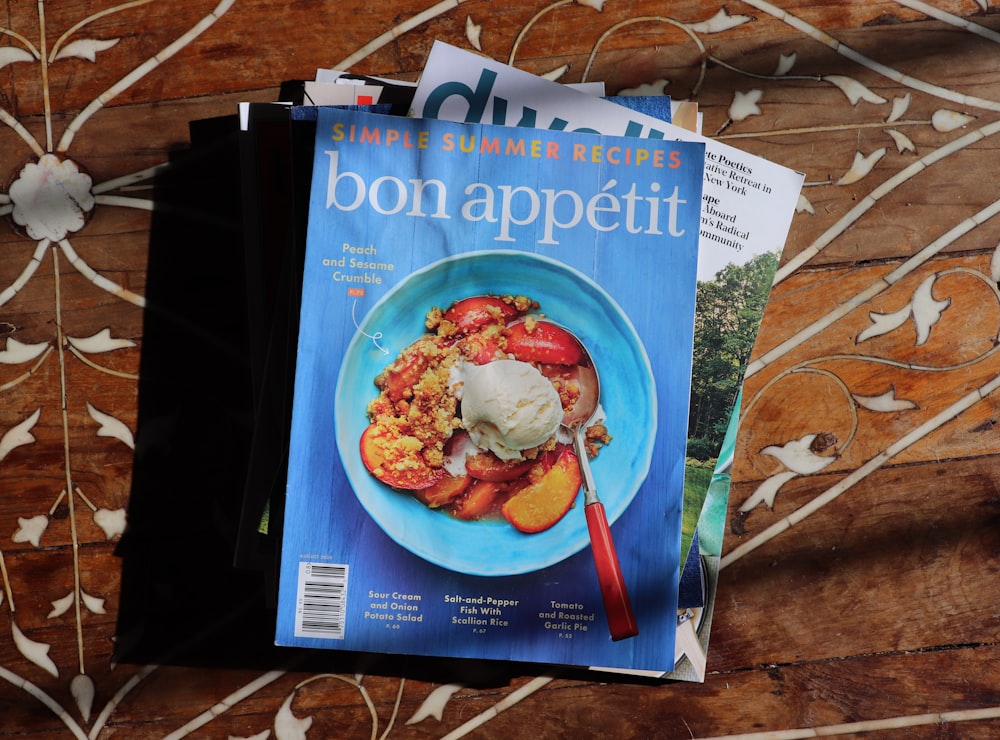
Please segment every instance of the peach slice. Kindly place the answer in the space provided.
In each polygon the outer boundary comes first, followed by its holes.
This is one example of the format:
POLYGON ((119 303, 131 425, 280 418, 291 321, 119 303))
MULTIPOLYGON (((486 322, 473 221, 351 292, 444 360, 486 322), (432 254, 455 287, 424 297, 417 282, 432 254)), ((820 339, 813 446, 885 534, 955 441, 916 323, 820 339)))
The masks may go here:
POLYGON ((584 360, 583 350, 576 338, 562 327, 546 321, 540 320, 533 322, 524 322, 511 324, 507 330, 507 351, 517 359, 526 362, 536 362, 546 364, 573 365, 578 364, 584 360))
POLYGON ((412 491, 415 497, 430 508, 439 508, 453 502, 465 492, 473 481, 472 477, 468 475, 456 476, 447 474, 429 487, 412 491))
POLYGON ((434 338, 422 338, 404 350, 399 357, 376 377, 375 382, 378 387, 385 390, 392 403, 413 397, 413 388, 420 380, 422 376, 431 364, 431 358, 438 348, 434 338))
POLYGON ((466 520, 473 520, 481 518, 491 511, 504 490, 504 486, 497 482, 481 480, 475 480, 467 492, 455 501, 451 508, 452 515, 459 519, 466 520))
POLYGON ((527 533, 535 533, 543 531, 553 526, 567 513, 574 501, 582 482, 582 478, 576 455, 569 447, 564 447, 555 462, 537 481, 530 483, 516 493, 503 504, 501 511, 510 524, 520 531, 527 533))
POLYGON ((444 319, 454 323, 458 332, 464 334, 470 333, 491 323, 502 323, 518 314, 518 310, 498 297, 482 295, 469 297, 455 302, 444 314, 444 319))
POLYGON ((375 424, 370 424, 360 438, 360 449, 362 461, 366 467, 378 480, 392 487, 408 490, 418 490, 428 488, 442 479, 447 472, 442 468, 433 468, 426 464, 419 454, 420 441, 413 437, 391 438, 375 424))

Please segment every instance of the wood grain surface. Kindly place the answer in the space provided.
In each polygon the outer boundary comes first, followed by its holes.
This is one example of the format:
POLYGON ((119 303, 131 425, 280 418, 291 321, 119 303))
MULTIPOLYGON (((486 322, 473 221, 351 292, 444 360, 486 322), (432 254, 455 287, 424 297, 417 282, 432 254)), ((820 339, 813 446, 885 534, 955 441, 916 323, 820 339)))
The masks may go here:
POLYGON ((370 2, 4 0, 0 21, 0 248, 0 734, 36 737, 535 737, 694 738, 720 737, 991 738, 1000 735, 1000 615, 996 597, 1000 560, 1000 390, 1000 228, 996 153, 1000 121, 1000 6, 990 0, 656 2, 649 0, 370 2), (251 418, 237 159, 208 120, 235 114, 237 102, 275 100, 281 81, 311 78, 321 66, 414 80, 435 38, 471 48, 468 24, 479 28, 483 54, 565 82, 603 80, 610 94, 642 86, 700 104, 706 134, 806 173, 806 182, 747 378, 719 589, 705 683, 664 682, 515 665, 282 652, 269 647, 271 625, 258 574, 229 569, 251 418), (12 220, 10 191, 26 166, 55 158, 89 174, 95 202, 82 226, 34 235, 12 220), (731 120, 737 98, 757 105, 752 115, 731 120))

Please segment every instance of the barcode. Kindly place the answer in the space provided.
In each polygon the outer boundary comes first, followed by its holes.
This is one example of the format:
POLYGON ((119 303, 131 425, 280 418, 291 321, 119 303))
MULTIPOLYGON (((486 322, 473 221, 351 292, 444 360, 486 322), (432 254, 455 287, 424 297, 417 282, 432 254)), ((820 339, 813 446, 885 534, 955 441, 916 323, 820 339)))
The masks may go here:
POLYGON ((348 577, 348 566, 344 564, 334 564, 310 562, 303 562, 299 565, 295 627, 294 634, 298 637, 304 637, 343 640, 346 618, 346 604, 348 577))

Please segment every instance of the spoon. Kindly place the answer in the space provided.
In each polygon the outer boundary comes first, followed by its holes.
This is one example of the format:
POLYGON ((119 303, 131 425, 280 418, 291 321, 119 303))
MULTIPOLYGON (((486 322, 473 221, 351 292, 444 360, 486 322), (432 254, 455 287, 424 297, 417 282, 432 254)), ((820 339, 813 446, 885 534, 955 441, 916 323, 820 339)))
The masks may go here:
POLYGON ((617 556, 604 506, 599 500, 585 445, 585 429, 597 412, 600 396, 600 382, 596 368, 584 344, 567 330, 576 340, 583 355, 583 361, 577 365, 580 394, 573 406, 564 414, 562 425, 572 435, 574 450, 578 459, 584 493, 584 507, 595 564, 611 636, 616 641, 638 635, 637 625, 617 556))

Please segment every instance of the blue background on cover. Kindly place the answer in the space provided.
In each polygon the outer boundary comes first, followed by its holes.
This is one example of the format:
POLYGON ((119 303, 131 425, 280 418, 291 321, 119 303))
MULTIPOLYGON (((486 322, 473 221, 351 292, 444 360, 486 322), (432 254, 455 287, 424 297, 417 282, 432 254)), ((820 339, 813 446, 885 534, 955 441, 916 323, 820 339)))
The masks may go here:
MULTIPOLYGON (((568 154, 568 144, 661 148, 680 152, 686 164, 681 171, 540 158, 443 153, 438 146, 444 134, 549 140, 547 132, 396 118, 325 109, 319 112, 314 183, 306 258, 281 578, 277 643, 371 651, 495 658, 656 670, 672 670, 683 475, 701 189, 702 144, 562 134, 560 152, 568 154), (546 569, 513 576, 468 576, 448 570, 411 554, 384 533, 357 501, 336 451, 333 397, 345 349, 366 314, 393 284, 367 285, 351 311, 346 284, 336 282, 322 260, 343 257, 342 244, 377 247, 378 255, 361 259, 393 262, 393 281, 444 257, 471 250, 522 249, 565 263, 598 282, 632 322, 656 374, 657 431, 647 480, 612 529, 640 629, 640 636, 614 644, 609 638, 589 547, 546 569), (624 227, 601 235, 586 225, 557 231, 558 245, 538 245, 535 230, 512 228, 518 242, 495 241, 498 225, 454 217, 448 220, 378 215, 365 205, 348 215, 326 207, 328 158, 324 150, 340 150, 339 170, 364 173, 369 182, 384 174, 446 181, 452 201, 465 200, 461 190, 471 182, 578 190, 585 199, 612 180, 635 182, 638 194, 648 196, 653 180, 663 184, 660 196, 667 196, 678 183, 687 205, 678 224, 690 238, 683 240, 626 235, 624 227), (299 640, 292 636, 297 569, 300 558, 309 559, 351 564, 346 641, 299 640), (336 121, 410 132, 411 142, 422 129, 430 132, 428 150, 371 144, 348 150, 328 138, 336 121), (388 623, 364 618, 374 600, 368 592, 420 594, 421 623, 388 623), (499 615, 508 627, 453 624, 452 618, 468 617, 444 597, 452 595, 518 600, 499 615), (544 627, 552 602, 584 604, 571 611, 597 614, 587 631, 573 630, 572 639, 544 627)), ((438 297, 439 306, 466 295, 458 275, 453 293, 438 297)), ((641 423, 621 418, 608 420, 611 427, 641 423)), ((583 517, 581 500, 567 516, 583 517)), ((602 379, 614 374, 601 366, 602 379)))

